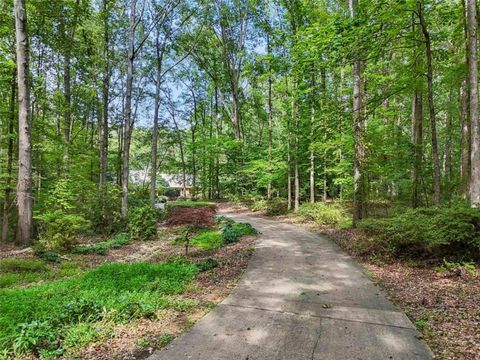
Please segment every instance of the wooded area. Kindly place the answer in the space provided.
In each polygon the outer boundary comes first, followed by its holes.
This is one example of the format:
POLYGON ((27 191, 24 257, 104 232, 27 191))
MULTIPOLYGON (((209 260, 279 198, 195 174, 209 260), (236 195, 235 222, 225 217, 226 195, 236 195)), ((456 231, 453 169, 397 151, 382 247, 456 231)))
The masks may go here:
POLYGON ((87 219, 96 231, 112 231, 113 224, 127 218, 130 202, 148 197, 152 205, 165 190, 158 182, 158 171, 183 174, 183 183, 191 175, 194 198, 219 199, 286 199, 286 208, 298 211, 301 203, 342 199, 352 200, 354 225, 381 203, 421 206, 447 206, 470 203, 473 208, 480 204, 480 138, 478 127, 477 10, 476 1, 406 1, 400 2, 364 1, 182 1, 61 0, 57 1, 3 1, 1 8, 1 176, 3 212, 2 240, 29 243, 38 236, 37 221, 56 211, 87 219), (129 169, 148 169, 151 175, 148 193, 144 187, 129 184, 129 169))
MULTIPOLYGON (((257 231, 248 223, 238 223, 215 214, 217 210, 259 212, 285 222, 299 222, 323 231, 388 284, 389 296, 396 298, 411 318, 423 322, 424 311, 439 308, 449 316, 434 318, 436 335, 415 322, 438 354, 459 354, 474 359, 480 342, 474 329, 478 326, 478 262, 480 258, 480 129, 478 59, 478 5, 474 0, 0 0, 0 208, 3 214, 0 247, 0 301, 0 324, 7 324, 0 334, 0 355, 54 356, 80 351, 71 332, 62 338, 65 329, 91 329, 104 319, 99 310, 106 307, 116 314, 111 326, 156 316, 163 306, 170 309, 204 307, 181 302, 190 282, 199 281, 221 292, 240 276, 247 265, 257 231), (62 312, 66 301, 81 301, 82 310, 93 316, 85 326, 82 316, 67 319, 62 312), (57 290, 59 294, 32 319, 28 306, 35 306, 36 298, 57 290), (120 301, 128 290, 134 293, 127 306, 147 305, 130 317, 120 301), (453 323, 465 320, 462 335, 449 336, 453 323), (134 280, 125 286, 116 282, 116 272, 123 272, 134 280), (31 326, 39 342, 32 345, 25 337, 31 326), (78 299, 70 298, 71 287, 82 289, 78 299), (172 282, 168 289, 154 286, 165 279, 172 282), (455 280, 443 281, 439 274, 456 274, 455 280), (16 304, 23 301, 30 304, 17 314, 16 304), (176 301, 161 303, 169 295, 180 296, 176 301), (196 278, 198 273, 216 268, 210 275, 196 278), (417 300, 419 287, 429 296, 417 300), (42 320, 53 333, 45 335, 42 320), (444 299, 435 291, 443 286, 444 299), (452 305, 454 299, 468 310, 452 305), (468 337, 470 346, 458 343, 468 337), (18 320, 20 327, 6 327, 18 320), (474 313, 477 320, 464 319, 474 313), (99 278, 90 285, 91 275, 99 278), (190 241, 195 251, 189 255, 190 241)), ((96 331, 84 344, 91 344, 102 336, 96 331)))

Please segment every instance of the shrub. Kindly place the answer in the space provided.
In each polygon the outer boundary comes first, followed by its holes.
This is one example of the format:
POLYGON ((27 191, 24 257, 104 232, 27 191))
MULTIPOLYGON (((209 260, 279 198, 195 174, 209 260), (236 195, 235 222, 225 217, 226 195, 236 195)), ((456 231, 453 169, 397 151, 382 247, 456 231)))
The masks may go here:
POLYGON ((222 233, 223 239, 226 244, 234 243, 238 241, 242 236, 247 235, 254 235, 258 233, 250 224, 242 223, 226 223, 222 228, 222 233))
POLYGON ((283 215, 287 214, 288 210, 288 205, 286 200, 278 198, 277 198, 267 201, 267 202, 265 210, 265 214, 269 216, 274 216, 283 215))
POLYGON ((250 207, 251 210, 256 212, 257 211, 263 211, 267 209, 267 200, 263 199, 259 199, 259 200, 254 201, 250 207))
POLYGON ((384 219, 368 219, 361 222, 358 227, 371 239, 370 244, 372 248, 378 247, 380 251, 389 253, 394 256, 425 257, 447 257, 476 259, 480 258, 480 210, 465 208, 421 208, 408 210, 404 214, 384 219))
POLYGON ((216 249, 220 248, 223 244, 223 238, 219 231, 203 231, 196 235, 190 239, 190 244, 201 248, 205 250, 209 250, 216 249))
POLYGON ((214 224, 214 217, 216 212, 215 208, 209 207, 194 208, 186 207, 175 207, 169 210, 166 224, 169 226, 183 226, 187 225, 193 228, 211 228, 214 224))
POLYGON ((150 238, 156 234, 157 228, 157 223, 160 217, 158 209, 153 208, 149 205, 144 205, 144 206, 132 208, 128 215, 128 231, 132 237, 144 240, 150 238))
POLYGON ((301 205, 299 209, 297 214, 301 217, 306 220, 313 221, 319 224, 326 225, 338 225, 348 219, 348 215, 342 207, 336 204, 314 203, 306 203, 301 205))
POLYGON ((219 265, 218 261, 212 258, 208 258, 196 264, 197 269, 198 267, 199 272, 202 272, 211 270, 219 266, 219 265))
POLYGON ((40 234, 39 244, 41 249, 48 250, 62 250, 71 248, 77 240, 79 235, 89 229, 90 223, 82 215, 68 214, 58 210, 51 212, 47 212, 42 215, 36 216, 36 218, 39 222, 40 234))

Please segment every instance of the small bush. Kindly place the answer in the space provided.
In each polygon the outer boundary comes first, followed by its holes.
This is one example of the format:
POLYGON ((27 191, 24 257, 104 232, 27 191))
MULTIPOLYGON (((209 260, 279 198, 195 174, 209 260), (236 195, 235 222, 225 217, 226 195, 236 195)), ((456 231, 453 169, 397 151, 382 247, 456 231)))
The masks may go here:
POLYGON ((226 223, 222 228, 222 233, 223 239, 226 244, 234 243, 238 241, 242 236, 247 235, 254 235, 258 233, 250 224, 242 223, 226 223))
POLYGON ((271 216, 285 215, 288 211, 288 206, 287 201, 279 198, 277 198, 267 202, 265 213, 266 215, 271 216))
POLYGON ((219 231, 203 231, 196 235, 190 239, 190 245, 196 246, 206 250, 219 249, 223 244, 223 238, 219 231))
POLYGON ((196 264, 197 268, 198 268, 199 272, 202 272, 211 270, 219 266, 219 265, 218 261, 212 258, 208 258, 196 264))
POLYGON ((36 216, 36 218, 39 222, 40 233, 39 244, 42 249, 52 251, 70 249, 75 243, 79 235, 89 229, 90 223, 82 215, 68 214, 59 210, 51 212, 47 212, 42 215, 36 216))
POLYGON ((52 263, 59 263, 62 259, 61 255, 56 252, 43 249, 41 247, 37 249, 35 249, 35 254, 41 259, 47 262, 52 263))
POLYGON ((254 201, 250 207, 252 211, 263 211, 266 215, 271 216, 285 215, 288 211, 288 205, 286 200, 280 198, 276 198, 271 200, 262 199, 258 199, 254 201))
POLYGON ((144 240, 148 239, 155 235, 157 230, 156 226, 158 221, 160 217, 158 210, 148 205, 143 205, 145 206, 136 207, 130 210, 128 217, 128 231, 132 237, 144 240))
POLYGON ((299 209, 297 214, 304 219, 309 221, 313 221, 319 224, 326 225, 338 225, 344 222, 348 219, 348 215, 342 207, 336 204, 314 203, 306 203, 301 205, 299 209))
POLYGON ((425 257, 444 257, 476 259, 480 258, 480 210, 465 208, 420 208, 408 210, 404 214, 384 219, 368 219, 361 222, 358 227, 370 238, 368 242, 370 250, 375 249, 384 253, 388 253, 392 256, 425 257))

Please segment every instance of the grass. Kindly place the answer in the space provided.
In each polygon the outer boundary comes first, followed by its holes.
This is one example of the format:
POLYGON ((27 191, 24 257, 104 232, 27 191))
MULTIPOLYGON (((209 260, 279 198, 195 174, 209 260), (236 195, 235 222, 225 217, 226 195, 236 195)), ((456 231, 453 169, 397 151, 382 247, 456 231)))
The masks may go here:
POLYGON ((196 235, 190 239, 190 245, 196 246, 202 249, 207 250, 217 249, 221 247, 224 243, 222 235, 219 231, 203 231, 196 235))
POLYGON ((51 356, 60 354, 70 346, 82 346, 94 340, 98 331, 93 324, 100 322, 122 323, 137 318, 154 318, 158 309, 171 308, 183 309, 192 306, 192 301, 179 300, 171 296, 183 292, 199 270, 195 265, 183 262, 168 262, 159 264, 140 263, 128 264, 115 263, 103 265, 74 277, 28 288, 0 289, 0 354, 13 349, 15 356, 22 353, 32 353, 51 356))

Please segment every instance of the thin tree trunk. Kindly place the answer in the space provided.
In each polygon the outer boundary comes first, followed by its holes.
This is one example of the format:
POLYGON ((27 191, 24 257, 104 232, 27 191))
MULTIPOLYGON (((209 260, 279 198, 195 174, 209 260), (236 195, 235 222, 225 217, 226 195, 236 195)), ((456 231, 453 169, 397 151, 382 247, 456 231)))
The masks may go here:
POLYGON ((436 117, 433 98, 433 72, 432 57, 430 33, 428 31, 423 13, 423 5, 421 1, 417 2, 420 25, 424 36, 425 42, 427 65, 428 100, 430 123, 431 135, 432 151, 434 174, 434 202, 435 206, 440 206, 441 198, 441 179, 438 146, 436 124, 436 117))
POLYGON ((27 30, 27 16, 25 6, 25 0, 14 0, 14 6, 16 37, 16 52, 17 68, 19 112, 18 124, 19 128, 18 134, 19 144, 18 174, 17 191, 18 214, 17 241, 23 244, 27 244, 31 242, 32 230, 33 200, 32 193, 31 134, 30 101, 29 76, 29 46, 27 30))
POLYGON ((468 111, 468 105, 469 99, 467 85, 465 80, 461 83, 460 92, 460 118, 461 146, 460 165, 461 187, 462 194, 464 198, 468 198, 469 189, 470 173, 470 140, 471 136, 470 131, 470 125, 468 111))
MULTIPOLYGON (((423 85, 422 70, 417 52, 415 50, 413 54, 414 58, 415 77, 416 76, 414 88, 412 114, 412 133, 413 155, 412 178, 412 207, 415 208, 420 206, 421 190, 421 174, 423 166, 423 85)), ((415 26, 415 19, 413 14, 412 16, 412 32, 416 38, 417 37, 418 31, 415 26)))
POLYGON ((294 150, 295 154, 294 159, 294 211, 297 212, 300 206, 300 195, 299 160, 299 131, 298 106, 297 102, 294 99, 292 104, 293 108, 292 112, 293 114, 295 126, 295 133, 294 144, 295 148, 294 150))
POLYGON ((11 185, 12 181, 13 163, 14 139, 14 124, 15 112, 16 90, 16 81, 15 83, 16 72, 14 72, 12 81, 11 90, 10 109, 10 113, 8 127, 8 146, 7 153, 6 176, 4 194, 3 210, 2 229, 2 242, 6 242, 8 238, 9 226, 9 212, 11 204, 10 200, 10 196, 12 191, 11 185))
POLYGON ((309 174, 310 196, 310 203, 315 203, 315 152, 312 144, 314 140, 315 113, 315 100, 314 96, 315 92, 315 76, 314 74, 315 68, 313 68, 312 75, 312 85, 313 89, 311 93, 310 116, 310 136, 309 140, 310 144, 310 165, 309 174))
MULTIPOLYGON (((363 140, 363 97, 362 99, 363 87, 362 64, 357 53, 353 66, 353 106, 354 128, 354 183, 353 206, 353 226, 355 227, 360 220, 362 219, 364 211, 365 192, 363 168, 365 150, 363 140)), ((350 14, 352 18, 356 17, 357 0, 349 0, 350 14)))
POLYGON ((413 113, 412 136, 414 152, 412 179, 412 207, 417 208, 420 204, 421 180, 421 176, 423 153, 423 99, 421 86, 416 85, 414 90, 413 103, 413 113))
POLYGON ((468 73, 470 88, 470 97, 469 102, 470 110, 471 132, 471 168, 470 191, 470 198, 471 206, 475 208, 480 206, 480 131, 478 103, 478 84, 477 43, 477 11, 476 0, 467 0, 467 19, 469 58, 469 69, 468 73))
POLYGON ((128 38, 129 44, 128 43, 127 66, 126 88, 125 107, 124 125, 123 138, 123 156, 122 179, 121 213, 122 218, 126 218, 128 211, 128 200, 129 178, 129 155, 132 129, 133 125, 132 116, 132 101, 133 79, 135 51, 135 28, 137 19, 136 18, 136 0, 132 0, 131 3, 130 26, 129 24, 128 38))
POLYGON ((270 37, 267 32, 267 50, 269 58, 269 66, 268 89, 268 153, 269 175, 270 175, 267 186, 267 198, 271 200, 272 194, 272 178, 271 180, 272 172, 272 150, 273 128, 273 116, 272 93, 272 86, 273 82, 272 77, 271 54, 270 37))
POLYGON ((156 69, 156 85, 155 98, 154 113, 152 134, 151 155, 151 165, 150 188, 150 202, 153 207, 156 199, 157 167, 158 141, 159 112, 160 108, 160 97, 162 78, 162 68, 164 49, 160 48, 159 37, 159 33, 158 31, 156 41, 156 54, 157 58, 156 69))
POLYGON ((108 147, 109 131, 108 127, 109 121, 108 117, 109 97, 110 76, 109 41, 109 31, 108 0, 102 0, 102 6, 104 27, 103 31, 104 39, 103 57, 104 65, 103 73, 102 96, 103 108, 102 106, 103 114, 100 126, 100 168, 99 185, 101 198, 103 203, 105 197, 107 177, 108 161, 108 147))

